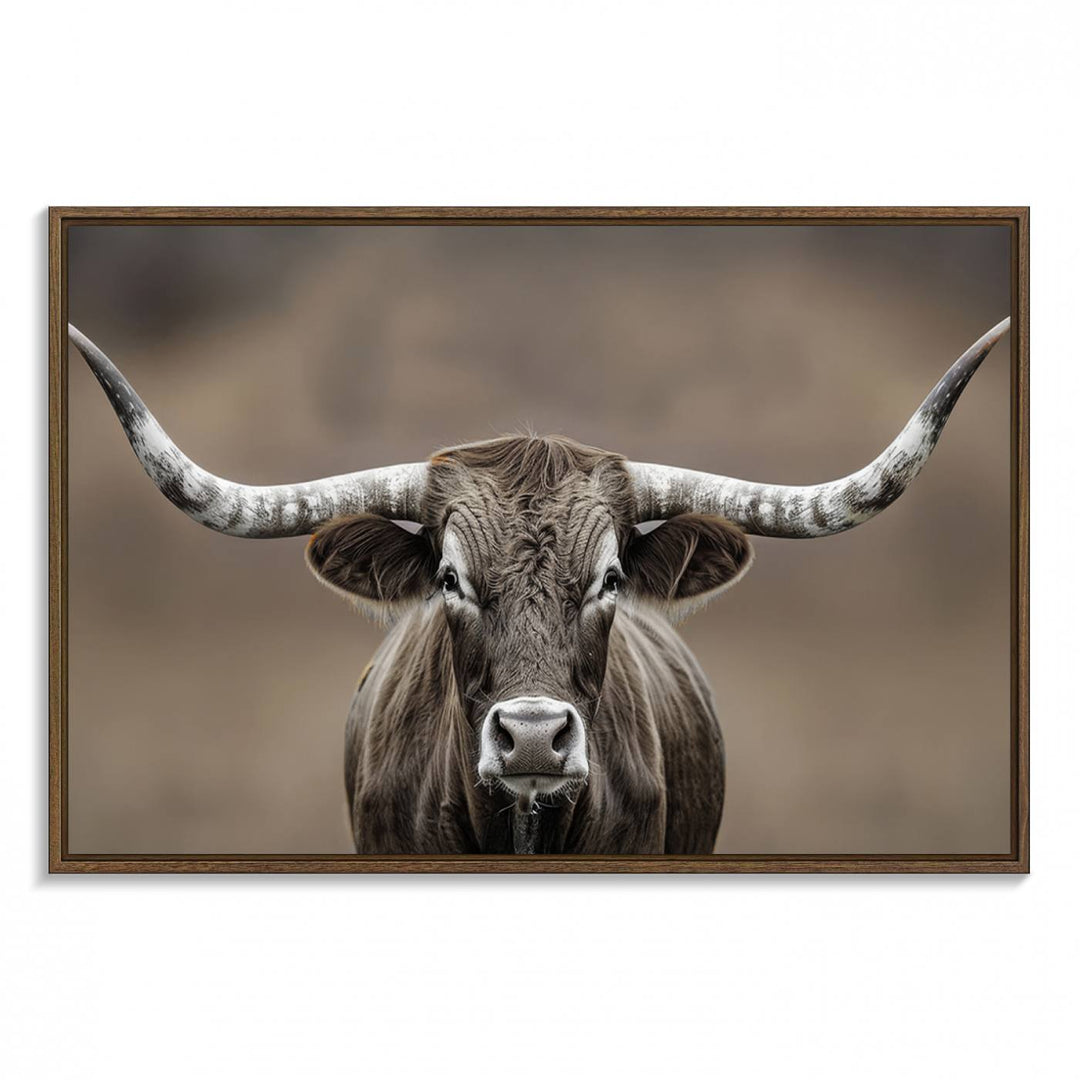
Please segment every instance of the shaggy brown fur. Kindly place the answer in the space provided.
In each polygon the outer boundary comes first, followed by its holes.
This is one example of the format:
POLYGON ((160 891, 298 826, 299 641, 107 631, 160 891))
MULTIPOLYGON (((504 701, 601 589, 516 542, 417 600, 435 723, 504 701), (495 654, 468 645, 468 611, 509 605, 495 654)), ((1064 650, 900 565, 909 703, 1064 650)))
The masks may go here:
POLYGON ((563 439, 520 436, 450 449, 434 457, 418 535, 366 514, 329 524, 309 544, 308 563, 327 584, 397 619, 353 701, 347 725, 346 777, 356 848, 363 853, 513 852, 513 799, 477 782, 478 732, 490 705, 518 695, 541 695, 574 704, 586 724, 590 773, 586 786, 553 798, 540 809, 538 851, 584 853, 702 853, 712 851, 723 807, 724 750, 711 692, 696 662, 666 620, 735 581, 752 559, 749 544, 739 530, 719 519, 683 514, 643 536, 636 530, 628 476, 620 456, 563 439), (475 604, 444 604, 437 574, 448 529, 464 553, 475 604), (611 542, 613 536, 623 570, 618 604, 587 603, 587 594, 611 542))

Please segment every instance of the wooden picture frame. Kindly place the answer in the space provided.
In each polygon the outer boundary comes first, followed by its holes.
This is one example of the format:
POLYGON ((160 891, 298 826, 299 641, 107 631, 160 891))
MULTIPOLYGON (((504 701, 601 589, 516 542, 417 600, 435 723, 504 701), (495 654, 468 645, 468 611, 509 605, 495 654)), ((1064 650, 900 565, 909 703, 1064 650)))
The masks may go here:
POLYGON ((49 871, 61 873, 230 873, 481 872, 806 873, 1025 873, 1029 871, 1028 558, 1029 482, 1028 455, 1029 291, 1028 280, 1029 214, 1027 207, 704 208, 310 208, 52 207, 49 216, 49 871), (1011 790, 1009 850, 990 854, 600 856, 474 856, 138 855, 72 854, 68 844, 68 526, 68 460, 67 237, 71 227, 134 224, 174 225, 223 224, 395 224, 490 225, 631 224, 644 228, 654 225, 904 225, 1007 226, 1011 236, 1011 527, 1011 790))

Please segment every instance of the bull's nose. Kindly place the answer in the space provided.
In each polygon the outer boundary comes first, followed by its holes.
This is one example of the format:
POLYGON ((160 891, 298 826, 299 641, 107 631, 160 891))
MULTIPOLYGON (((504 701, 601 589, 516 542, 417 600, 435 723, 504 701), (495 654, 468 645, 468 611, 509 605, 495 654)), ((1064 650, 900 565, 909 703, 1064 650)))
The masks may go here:
POLYGON ((569 782, 583 780, 588 774, 584 725, 578 712, 570 703, 545 697, 520 697, 496 703, 485 717, 481 732, 480 776, 486 780, 497 779, 513 789, 526 785, 536 792, 551 793, 569 782))
POLYGON ((552 765, 561 765, 561 757, 556 745, 558 738, 569 727, 569 712, 519 706, 515 711, 497 710, 494 717, 497 728, 496 739, 502 744, 504 769, 510 773, 541 773, 551 771, 552 765))

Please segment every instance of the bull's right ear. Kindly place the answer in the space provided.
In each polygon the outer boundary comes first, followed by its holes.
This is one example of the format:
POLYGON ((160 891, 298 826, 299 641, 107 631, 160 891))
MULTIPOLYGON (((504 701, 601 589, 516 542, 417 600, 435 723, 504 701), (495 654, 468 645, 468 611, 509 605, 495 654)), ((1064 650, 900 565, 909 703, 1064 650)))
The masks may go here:
POLYGON ((330 522, 312 536, 307 547, 306 560, 310 569, 326 586, 346 595, 369 613, 382 618, 392 614, 394 606, 418 599, 431 592, 438 563, 425 531, 413 532, 385 518, 365 514, 340 518, 330 522))

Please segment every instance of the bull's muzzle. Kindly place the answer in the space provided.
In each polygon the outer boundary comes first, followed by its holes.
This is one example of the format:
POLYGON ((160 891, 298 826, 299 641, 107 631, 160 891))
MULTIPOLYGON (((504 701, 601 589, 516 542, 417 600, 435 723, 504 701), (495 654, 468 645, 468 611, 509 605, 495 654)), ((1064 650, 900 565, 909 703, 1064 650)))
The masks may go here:
POLYGON ((484 781, 497 781, 520 797, 553 794, 566 787, 584 782, 588 775, 585 728, 578 710, 570 703, 545 697, 520 697, 496 703, 486 715, 481 728, 479 774, 484 781))

